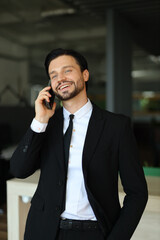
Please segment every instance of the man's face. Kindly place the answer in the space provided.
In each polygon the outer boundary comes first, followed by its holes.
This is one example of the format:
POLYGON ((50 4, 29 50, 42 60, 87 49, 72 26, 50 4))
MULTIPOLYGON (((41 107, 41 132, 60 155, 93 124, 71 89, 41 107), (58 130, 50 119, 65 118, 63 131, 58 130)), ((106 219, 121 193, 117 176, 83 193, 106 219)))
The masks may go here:
POLYGON ((87 91, 85 89, 85 82, 88 81, 89 74, 88 70, 84 70, 82 73, 80 67, 74 58, 71 56, 66 55, 62 55, 51 61, 48 68, 49 74, 51 81, 51 85, 53 90, 55 94, 59 99, 63 101, 68 100, 76 96, 83 91, 87 91))

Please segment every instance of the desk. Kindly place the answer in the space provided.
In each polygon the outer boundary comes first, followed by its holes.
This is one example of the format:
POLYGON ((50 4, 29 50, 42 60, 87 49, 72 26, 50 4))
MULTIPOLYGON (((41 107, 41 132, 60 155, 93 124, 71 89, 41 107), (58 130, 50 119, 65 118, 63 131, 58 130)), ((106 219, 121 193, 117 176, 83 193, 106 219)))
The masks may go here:
POLYGON ((23 203, 22 198, 22 196, 25 196, 32 197, 36 189, 40 173, 38 170, 36 173, 29 177, 25 179, 19 179, 15 178, 7 181, 7 215, 8 235, 8 240, 23 240, 23 237, 26 219, 30 205, 30 203, 23 203))
MULTIPOLYGON (((36 189, 39 176, 39 170, 35 174, 25 179, 12 179, 7 181, 7 206, 8 212, 7 210, 8 217, 7 215, 8 221, 8 240, 23 240, 23 237, 26 219, 30 205, 30 203, 25 204, 22 200, 22 196, 27 196, 32 197, 36 189)), ((137 228, 131 240, 159 240, 160 232, 160 186, 160 177, 146 177, 148 185, 149 191, 149 199, 145 211, 137 228)), ((119 193, 121 205, 123 201, 124 195, 121 184, 119 184, 120 193, 119 193)))

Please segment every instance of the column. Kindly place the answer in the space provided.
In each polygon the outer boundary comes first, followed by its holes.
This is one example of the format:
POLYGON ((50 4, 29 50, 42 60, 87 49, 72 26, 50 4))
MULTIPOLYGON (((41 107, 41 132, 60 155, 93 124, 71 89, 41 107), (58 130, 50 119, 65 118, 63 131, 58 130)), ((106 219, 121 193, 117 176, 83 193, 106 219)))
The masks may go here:
POLYGON ((132 113, 132 81, 131 77, 132 49, 132 41, 131 29, 129 25, 125 19, 117 13, 110 8, 107 12, 107 29, 106 52, 107 56, 106 75, 107 80, 106 89, 106 102, 107 110, 117 113, 122 113, 131 117, 132 113))

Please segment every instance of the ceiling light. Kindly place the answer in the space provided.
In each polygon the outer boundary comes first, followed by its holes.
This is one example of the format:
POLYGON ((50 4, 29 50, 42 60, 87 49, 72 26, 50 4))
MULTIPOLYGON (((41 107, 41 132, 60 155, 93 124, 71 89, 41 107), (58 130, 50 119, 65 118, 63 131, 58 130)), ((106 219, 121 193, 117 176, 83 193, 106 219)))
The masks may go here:
POLYGON ((158 56, 150 55, 149 58, 151 61, 157 64, 159 64, 160 62, 160 56, 158 56))
POLYGON ((41 17, 46 18, 44 17, 57 16, 68 14, 73 14, 77 11, 76 10, 72 8, 68 8, 66 9, 59 9, 53 10, 45 11, 41 13, 41 17))

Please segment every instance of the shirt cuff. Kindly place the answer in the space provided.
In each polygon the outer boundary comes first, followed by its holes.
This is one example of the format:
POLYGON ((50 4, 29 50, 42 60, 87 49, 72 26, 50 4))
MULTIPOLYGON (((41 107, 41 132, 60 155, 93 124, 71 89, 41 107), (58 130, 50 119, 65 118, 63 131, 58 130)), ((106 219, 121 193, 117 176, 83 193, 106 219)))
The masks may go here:
POLYGON ((40 133, 45 132, 46 128, 48 124, 46 123, 42 123, 38 121, 34 118, 31 124, 31 129, 35 132, 40 133))

